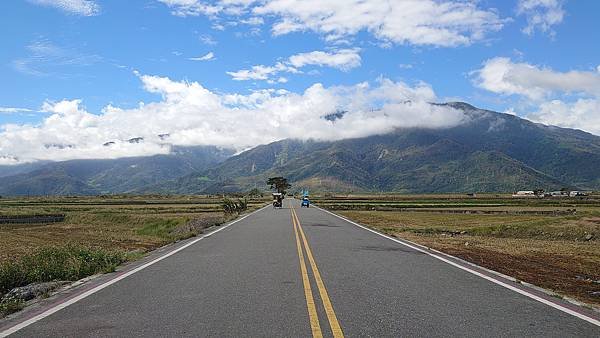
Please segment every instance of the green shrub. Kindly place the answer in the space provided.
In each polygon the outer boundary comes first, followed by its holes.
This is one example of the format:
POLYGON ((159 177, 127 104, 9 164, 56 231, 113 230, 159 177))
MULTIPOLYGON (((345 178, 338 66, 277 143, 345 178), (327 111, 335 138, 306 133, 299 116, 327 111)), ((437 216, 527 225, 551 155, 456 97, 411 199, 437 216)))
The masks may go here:
POLYGON ((264 195, 262 191, 257 188, 254 188, 248 192, 247 195, 248 197, 253 198, 263 197, 264 195))
POLYGON ((0 295, 5 294, 13 288, 35 283, 63 280, 64 281, 74 281, 97 273, 114 271, 115 268, 126 260, 126 255, 120 252, 114 252, 98 249, 70 245, 62 247, 52 247, 44 248, 33 254, 24 257, 19 261, 0 264, 0 295))
POLYGON ((222 204, 223 209, 226 213, 230 214, 237 213, 247 210, 248 204, 247 200, 246 198, 242 199, 237 198, 239 199, 236 201, 232 201, 234 200, 228 198, 224 198, 222 204))
POLYGON ((246 198, 242 199, 238 199, 237 205, 240 212, 243 211, 247 210, 248 204, 248 202, 246 198))
POLYGON ((223 209, 225 212, 226 213, 234 213, 236 210, 236 206, 234 201, 228 198, 224 198, 222 204, 223 209))
POLYGON ((0 302, 0 318, 7 316, 12 313, 19 311, 24 307, 24 301, 17 299, 11 299, 11 300, 0 302))

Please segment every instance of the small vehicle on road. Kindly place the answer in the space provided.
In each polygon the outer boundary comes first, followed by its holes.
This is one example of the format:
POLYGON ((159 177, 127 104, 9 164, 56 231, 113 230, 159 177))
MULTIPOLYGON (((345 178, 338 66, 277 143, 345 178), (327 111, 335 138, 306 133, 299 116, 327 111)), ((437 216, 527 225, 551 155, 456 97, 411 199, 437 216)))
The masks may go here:
POLYGON ((283 196, 283 194, 281 193, 273 193, 273 207, 276 208, 282 208, 283 196))
POLYGON ((307 207, 307 209, 310 205, 310 202, 307 196, 306 196, 302 198, 301 207, 307 207))

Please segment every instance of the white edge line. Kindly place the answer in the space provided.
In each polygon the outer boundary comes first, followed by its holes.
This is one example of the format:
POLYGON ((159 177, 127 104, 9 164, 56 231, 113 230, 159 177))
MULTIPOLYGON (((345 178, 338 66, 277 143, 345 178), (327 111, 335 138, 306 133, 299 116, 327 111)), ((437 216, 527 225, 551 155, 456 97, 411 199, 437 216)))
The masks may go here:
POLYGON ((101 290, 126 278, 156 263, 181 251, 203 239, 208 237, 223 230, 255 213, 256 213, 270 206, 271 205, 266 205, 266 206, 252 212, 219 228, 188 243, 132 270, 93 288, 75 297, 57 305, 27 320, 10 327, 4 331, 0 332, 0 338, 6 337, 30 325, 55 313, 101 290))
POLYGON ((346 218, 324 209, 317 207, 320 211, 321 210, 356 226, 388 239, 435 258, 453 266, 506 288, 525 296, 552 307, 561 311, 579 318, 597 326, 600 326, 600 321, 594 318, 585 315, 550 301, 531 293, 491 277, 474 270, 451 261, 451 260, 445 258, 422 249, 416 246, 407 243, 386 235, 350 220, 346 218))

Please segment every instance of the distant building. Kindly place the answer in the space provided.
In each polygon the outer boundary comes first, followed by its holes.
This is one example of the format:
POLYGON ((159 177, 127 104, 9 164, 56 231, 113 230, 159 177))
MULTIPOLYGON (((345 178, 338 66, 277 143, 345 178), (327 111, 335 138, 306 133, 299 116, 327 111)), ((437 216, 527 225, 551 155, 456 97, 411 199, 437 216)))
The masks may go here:
POLYGON ((532 197, 536 196, 534 191, 517 191, 511 196, 516 197, 532 197))
POLYGON ((589 194, 588 192, 580 191, 571 191, 569 194, 570 197, 575 197, 588 196, 589 194))
POLYGON ((549 193, 550 196, 555 197, 565 197, 569 196, 569 192, 567 191, 553 191, 549 193))

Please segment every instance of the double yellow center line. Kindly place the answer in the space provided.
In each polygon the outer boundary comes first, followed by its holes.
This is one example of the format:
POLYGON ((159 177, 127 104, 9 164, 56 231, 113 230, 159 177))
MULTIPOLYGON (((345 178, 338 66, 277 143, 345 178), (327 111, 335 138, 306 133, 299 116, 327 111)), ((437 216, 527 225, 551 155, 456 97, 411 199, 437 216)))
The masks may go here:
POLYGON ((338 321, 328 294, 309 245, 295 210, 292 206, 291 211, 292 220, 296 241, 306 300, 313 337, 323 337, 313 296, 312 290, 305 261, 300 238, 301 237, 305 252, 311 267, 318 290, 334 337, 344 337, 343 333, 338 321))

